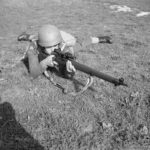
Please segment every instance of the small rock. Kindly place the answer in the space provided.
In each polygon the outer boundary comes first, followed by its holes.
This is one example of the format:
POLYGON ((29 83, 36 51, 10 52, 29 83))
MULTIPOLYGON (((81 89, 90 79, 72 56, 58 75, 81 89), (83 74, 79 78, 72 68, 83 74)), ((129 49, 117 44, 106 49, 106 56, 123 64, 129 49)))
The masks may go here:
POLYGON ((6 81, 6 79, 2 78, 0 78, 0 82, 6 81))
POLYGON ((93 131, 93 124, 91 123, 87 125, 83 130, 84 133, 88 133, 93 131))
POLYGON ((133 11, 130 7, 123 5, 124 6, 116 5, 111 5, 110 8, 111 9, 115 11, 116 12, 132 12, 133 11))
POLYGON ((136 98, 140 96, 138 95, 140 95, 138 91, 137 92, 133 92, 131 93, 131 97, 136 98))
POLYGON ((28 114, 27 119, 29 122, 31 119, 31 118, 28 114))
POLYGON ((139 13, 135 16, 137 17, 140 17, 150 15, 150 12, 143 12, 143 11, 139 13))
POLYGON ((107 123, 103 122, 103 128, 107 129, 105 128, 111 128, 112 126, 112 124, 111 123, 107 123))
POLYGON ((62 101, 61 100, 58 101, 61 105, 62 101))
POLYGON ((142 134, 147 135, 148 133, 148 128, 145 126, 144 126, 141 131, 142 134))

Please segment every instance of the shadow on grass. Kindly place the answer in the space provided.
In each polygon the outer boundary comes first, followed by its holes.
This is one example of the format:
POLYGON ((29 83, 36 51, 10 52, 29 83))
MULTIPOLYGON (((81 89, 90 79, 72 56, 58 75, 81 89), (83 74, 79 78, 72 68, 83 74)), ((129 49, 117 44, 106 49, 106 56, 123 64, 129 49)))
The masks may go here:
POLYGON ((25 130, 21 125, 20 123, 16 121, 15 115, 15 111, 10 103, 6 102, 0 104, 0 149, 3 150, 44 150, 44 148, 39 144, 37 140, 36 140, 28 133, 25 130))

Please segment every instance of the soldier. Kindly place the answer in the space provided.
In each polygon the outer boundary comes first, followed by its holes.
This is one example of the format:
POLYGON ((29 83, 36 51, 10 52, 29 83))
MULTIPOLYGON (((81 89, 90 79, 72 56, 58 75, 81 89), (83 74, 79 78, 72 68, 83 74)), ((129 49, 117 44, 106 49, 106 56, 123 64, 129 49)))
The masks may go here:
MULTIPOLYGON (((63 39, 61 34, 57 27, 56 27, 52 25, 45 25, 41 27, 38 33, 38 37, 37 37, 33 35, 25 34, 20 35, 18 38, 18 40, 24 40, 29 41, 31 42, 28 48, 27 49, 26 56, 28 57, 29 65, 29 71, 32 77, 36 78, 38 76, 47 70, 48 67, 56 67, 58 66, 57 62, 54 61, 54 57, 56 56, 53 55, 54 49, 56 49, 60 48, 61 51, 63 51, 71 53, 73 56, 74 54, 73 49, 70 45, 72 44, 70 40, 67 46, 67 44, 63 39), (47 54, 47 56, 45 59, 41 60, 38 59, 39 57, 42 53, 47 54)), ((68 72, 69 73, 75 73, 75 69, 72 65, 70 61, 67 61, 66 65, 66 69, 68 72)), ((71 39, 74 43, 75 42, 75 38, 74 41, 71 39)))
MULTIPOLYGON (((52 82, 53 80, 49 75, 47 72, 48 67, 52 68, 56 68, 57 70, 59 69, 59 65, 58 64, 55 60, 55 55, 53 54, 55 49, 59 49, 65 53, 69 53, 73 56, 74 56, 74 52, 73 48, 76 44, 77 40, 70 34, 63 31, 61 31, 56 27, 52 25, 43 25, 40 29, 38 33, 38 36, 26 34, 26 33, 21 34, 18 38, 18 41, 22 41, 22 40, 26 41, 30 41, 30 43, 27 49, 26 54, 29 64, 29 71, 32 77, 35 78, 39 76, 40 74, 44 73, 47 78, 51 79, 52 82), (39 59, 42 54, 48 55, 47 56, 47 57, 43 59, 39 59)), ((73 77, 76 71, 75 67, 72 65, 71 61, 68 60, 63 71, 65 72, 65 76, 71 78, 73 77)), ((105 40, 105 42, 110 41, 109 37, 101 38, 101 39, 98 37, 91 37, 89 43, 98 43, 105 40)), ((55 85, 58 85, 56 82, 55 85)))

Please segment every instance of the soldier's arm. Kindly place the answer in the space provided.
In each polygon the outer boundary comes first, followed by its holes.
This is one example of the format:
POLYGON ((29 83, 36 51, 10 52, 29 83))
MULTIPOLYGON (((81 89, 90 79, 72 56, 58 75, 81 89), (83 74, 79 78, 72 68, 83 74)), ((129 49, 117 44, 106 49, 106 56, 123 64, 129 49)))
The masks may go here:
POLYGON ((42 74, 45 70, 45 68, 43 68, 39 61, 37 52, 36 52, 34 48, 31 47, 33 46, 30 46, 28 52, 27 50, 27 55, 29 66, 29 72, 32 77, 35 78, 42 74))

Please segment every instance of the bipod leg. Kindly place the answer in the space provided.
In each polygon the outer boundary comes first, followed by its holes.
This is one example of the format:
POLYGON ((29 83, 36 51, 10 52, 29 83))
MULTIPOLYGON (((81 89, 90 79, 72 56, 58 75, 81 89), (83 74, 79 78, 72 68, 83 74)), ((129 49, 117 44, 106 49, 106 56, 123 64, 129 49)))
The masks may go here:
POLYGON ((86 84, 80 91, 76 92, 70 92, 65 94, 68 94, 74 96, 80 95, 81 94, 85 91, 92 85, 93 81, 93 77, 91 76, 89 76, 87 80, 86 84))

